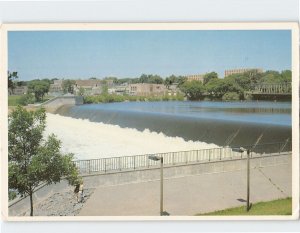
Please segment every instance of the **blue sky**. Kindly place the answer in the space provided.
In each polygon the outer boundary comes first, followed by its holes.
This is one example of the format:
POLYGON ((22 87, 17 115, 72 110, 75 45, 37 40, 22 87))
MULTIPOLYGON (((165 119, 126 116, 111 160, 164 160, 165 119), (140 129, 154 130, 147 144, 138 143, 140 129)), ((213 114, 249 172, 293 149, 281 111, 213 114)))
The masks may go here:
POLYGON ((107 76, 128 77, 139 77, 142 73, 149 74, 157 74, 165 77, 172 74, 179 75, 198 74, 215 71, 223 78, 225 69, 244 68, 262 68, 266 70, 278 70, 291 69, 291 32, 287 30, 239 30, 234 31, 49 31, 9 32, 8 39, 8 65, 9 71, 18 71, 20 80, 29 80, 37 78, 77 78, 86 79, 92 77, 102 78, 107 76))

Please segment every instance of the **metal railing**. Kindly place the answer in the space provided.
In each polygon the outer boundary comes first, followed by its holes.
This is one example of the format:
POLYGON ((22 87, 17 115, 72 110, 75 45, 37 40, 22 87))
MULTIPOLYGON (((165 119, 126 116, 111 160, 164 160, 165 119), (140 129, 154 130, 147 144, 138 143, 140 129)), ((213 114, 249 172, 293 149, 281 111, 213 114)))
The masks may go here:
MULTIPOLYGON (((164 166, 171 166, 188 164, 212 162, 216 161, 246 158, 247 154, 233 151, 231 147, 220 147, 218 148, 205 149, 197 150, 185 151, 161 153, 129 156, 105 158, 85 160, 81 160, 73 161, 81 174, 108 173, 154 168, 159 167, 159 162, 147 159, 151 155, 163 157, 164 166)), ((285 142, 264 144, 256 145, 254 149, 253 146, 242 146, 245 148, 251 148, 251 157, 256 157, 277 155, 282 153, 291 151, 291 142, 287 141, 285 142)))
POLYGON ((272 94, 272 93, 276 94, 287 93, 291 93, 292 87, 291 83, 285 83, 279 84, 275 83, 270 84, 266 84, 262 83, 264 84, 257 84, 253 86, 252 87, 253 90, 262 93, 268 93, 272 94))

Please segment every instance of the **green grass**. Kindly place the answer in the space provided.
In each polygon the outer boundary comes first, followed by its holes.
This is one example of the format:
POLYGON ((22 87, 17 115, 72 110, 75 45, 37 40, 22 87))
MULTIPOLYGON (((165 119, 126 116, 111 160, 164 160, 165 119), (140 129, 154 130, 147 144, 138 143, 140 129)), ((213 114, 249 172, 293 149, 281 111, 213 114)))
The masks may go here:
MULTIPOLYGON (((16 106, 20 103, 18 102, 22 97, 24 95, 9 95, 8 98, 8 106, 16 106)), ((54 98, 54 97, 49 95, 45 95, 42 101, 40 102, 35 102, 38 103, 42 103, 52 98, 54 98)))
POLYGON ((9 95, 8 98, 8 106, 17 106, 18 105, 18 101, 21 97, 21 95, 9 95))
POLYGON ((197 214, 195 215, 202 216, 218 216, 222 215, 226 216, 247 215, 291 215, 292 213, 292 200, 291 198, 287 198, 285 199, 281 199, 265 202, 260 202, 253 204, 249 212, 246 211, 244 206, 233 208, 231 208, 213 212, 201 214, 197 214))

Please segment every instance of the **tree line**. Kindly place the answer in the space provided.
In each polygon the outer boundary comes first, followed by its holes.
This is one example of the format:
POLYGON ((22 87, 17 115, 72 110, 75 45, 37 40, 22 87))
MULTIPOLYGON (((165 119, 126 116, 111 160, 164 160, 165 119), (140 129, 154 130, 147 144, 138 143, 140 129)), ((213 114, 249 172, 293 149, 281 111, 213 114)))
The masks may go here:
POLYGON ((292 74, 290 70, 285 70, 281 72, 275 71, 268 71, 260 73, 253 70, 240 74, 235 74, 227 76, 223 79, 219 78, 217 73, 215 72, 208 73, 204 75, 203 82, 199 81, 187 81, 179 86, 180 90, 184 93, 187 98, 191 100, 200 100, 206 97, 210 99, 237 100, 241 100, 245 99, 245 92, 248 91, 253 90, 255 85, 260 84, 284 84, 291 83, 292 78, 292 74))
MULTIPOLYGON (((253 89, 254 85, 259 84, 279 84, 290 83, 292 78, 292 74, 290 70, 284 70, 280 72, 271 70, 264 72, 257 72, 255 69, 241 74, 234 74, 227 76, 224 78, 219 78, 217 72, 212 72, 204 74, 203 82, 194 80, 189 82, 185 76, 181 76, 171 75, 165 78, 154 74, 143 74, 137 78, 127 78, 107 77, 102 80, 104 86, 107 86, 108 80, 112 81, 115 85, 140 83, 163 84, 168 88, 172 85, 176 85, 185 95, 190 100, 200 100, 206 97, 210 99, 239 100, 245 98, 244 93, 253 89)), ((50 84, 52 84, 56 78, 52 79, 37 79, 25 82, 19 82, 17 72, 8 72, 8 87, 12 90, 17 86, 28 85, 28 94, 21 99, 21 104, 25 104, 42 101, 45 95, 49 92, 50 84)), ((74 93, 75 80, 68 79, 63 80, 62 87, 64 93, 74 93)), ((82 88, 78 91, 80 95, 84 95, 84 91, 82 88)), ((89 79, 96 79, 98 78, 92 77, 89 79)))

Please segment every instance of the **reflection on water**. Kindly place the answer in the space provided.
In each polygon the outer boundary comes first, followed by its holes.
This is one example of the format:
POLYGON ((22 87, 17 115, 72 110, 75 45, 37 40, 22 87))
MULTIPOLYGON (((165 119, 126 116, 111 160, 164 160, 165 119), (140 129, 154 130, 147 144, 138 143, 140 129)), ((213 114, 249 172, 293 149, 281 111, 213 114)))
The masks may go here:
POLYGON ((201 102, 129 102, 102 104, 96 104, 76 106, 68 108, 63 108, 58 111, 59 114, 78 118, 88 119, 95 122, 100 122, 119 125, 123 127, 135 128, 139 130, 143 130, 147 128, 153 131, 162 132, 169 136, 177 136, 182 137, 187 140, 201 141, 209 143, 214 143, 221 146, 226 145, 242 145, 255 143, 258 138, 261 137, 260 143, 283 141, 291 137, 291 102, 219 102, 203 101, 201 102))

